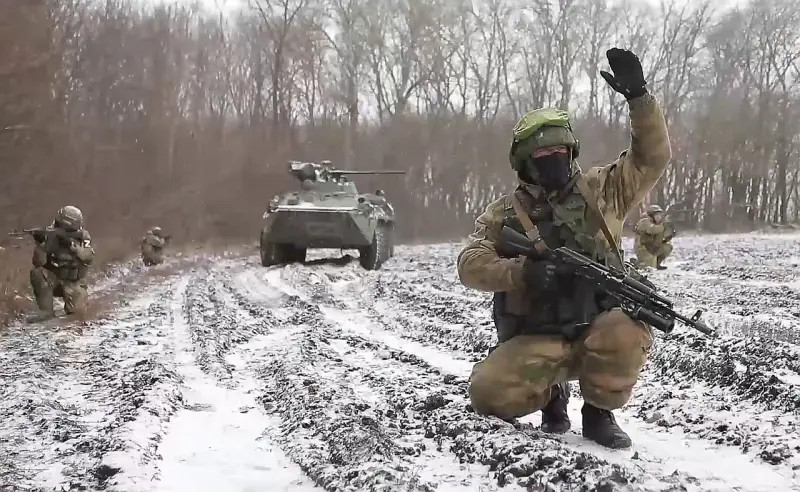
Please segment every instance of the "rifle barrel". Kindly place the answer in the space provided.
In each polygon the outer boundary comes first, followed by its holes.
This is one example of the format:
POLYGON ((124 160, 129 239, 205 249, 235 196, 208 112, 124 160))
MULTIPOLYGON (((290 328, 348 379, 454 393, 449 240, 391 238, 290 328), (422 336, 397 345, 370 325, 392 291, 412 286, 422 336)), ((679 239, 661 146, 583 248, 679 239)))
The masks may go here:
POLYGON ((377 170, 373 171, 357 170, 330 170, 329 173, 339 175, 353 175, 384 174, 406 174, 406 171, 394 170, 377 170))

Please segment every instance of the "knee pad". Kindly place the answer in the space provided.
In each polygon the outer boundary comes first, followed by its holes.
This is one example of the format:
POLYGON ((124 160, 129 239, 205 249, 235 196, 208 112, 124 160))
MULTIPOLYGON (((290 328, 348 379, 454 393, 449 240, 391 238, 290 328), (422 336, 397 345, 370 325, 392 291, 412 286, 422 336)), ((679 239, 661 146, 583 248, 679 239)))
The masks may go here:
POLYGON ((595 352, 599 354, 620 354, 622 358, 630 352, 649 352, 653 342, 653 338, 649 328, 643 323, 632 319, 620 309, 615 309, 599 316, 590 328, 583 343, 586 352, 595 352))
POLYGON ((593 404, 601 408, 618 408, 629 398, 633 387, 652 347, 653 339, 650 329, 642 323, 633 320, 618 309, 600 316, 590 329, 583 343, 581 354, 580 384, 585 397, 593 404))

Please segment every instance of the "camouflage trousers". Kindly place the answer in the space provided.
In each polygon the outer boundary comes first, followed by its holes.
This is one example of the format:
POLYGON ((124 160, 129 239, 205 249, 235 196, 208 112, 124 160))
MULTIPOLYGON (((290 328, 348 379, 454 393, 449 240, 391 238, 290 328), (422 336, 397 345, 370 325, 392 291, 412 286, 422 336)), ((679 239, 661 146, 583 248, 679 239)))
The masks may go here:
POLYGON ((570 342, 559 336, 533 335, 519 335, 501 344, 473 368, 470 378, 469 394, 473 408, 477 413, 505 418, 520 417, 542 409, 551 399, 551 386, 567 381, 578 380, 584 400, 599 408, 610 410, 619 408, 627 402, 653 344, 652 332, 647 325, 633 320, 621 311, 616 309, 599 315, 579 340, 570 342))
POLYGON ((64 301, 64 309, 67 314, 79 313, 85 313, 88 306, 88 292, 87 285, 81 281, 64 281, 58 278, 54 272, 42 267, 32 268, 30 275, 30 279, 38 308, 42 311, 53 312, 54 308, 53 303, 55 297, 61 297, 64 301))
POLYGON ((150 247, 143 247, 141 251, 141 255, 144 266, 150 266, 157 265, 163 263, 164 259, 162 251, 157 251, 150 247))
POLYGON ((636 248, 636 252, 638 264, 643 266, 647 266, 654 268, 660 265, 673 251, 673 246, 669 243, 662 243, 661 245, 657 245, 649 248, 639 244, 636 248))

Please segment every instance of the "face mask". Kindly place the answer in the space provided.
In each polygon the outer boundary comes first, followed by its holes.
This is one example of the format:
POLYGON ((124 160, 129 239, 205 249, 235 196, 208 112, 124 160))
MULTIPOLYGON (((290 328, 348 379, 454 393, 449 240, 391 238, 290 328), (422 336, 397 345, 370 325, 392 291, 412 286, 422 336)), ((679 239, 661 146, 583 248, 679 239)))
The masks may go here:
POLYGON ((570 179, 570 158, 568 153, 556 153, 530 159, 525 163, 528 168, 526 175, 535 177, 535 182, 540 185, 549 190, 561 190, 567 185, 570 179))

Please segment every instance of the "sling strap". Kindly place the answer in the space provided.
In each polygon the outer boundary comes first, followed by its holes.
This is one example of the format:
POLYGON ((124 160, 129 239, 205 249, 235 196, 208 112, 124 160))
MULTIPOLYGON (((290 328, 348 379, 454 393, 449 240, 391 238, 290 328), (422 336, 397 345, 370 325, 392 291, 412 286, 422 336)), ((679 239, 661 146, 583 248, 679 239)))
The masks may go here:
POLYGON ((619 261, 620 266, 625 272, 625 266, 621 252, 609 229, 602 212, 599 207, 599 203, 597 197, 589 186, 583 174, 579 172, 578 178, 576 183, 581 194, 598 220, 602 231, 610 247, 619 261))
MULTIPOLYGON (((579 191, 599 222, 602 231, 607 242, 617 258, 622 269, 625 270, 625 266, 621 252, 609 229, 598 203, 598 199, 589 186, 583 174, 578 173, 576 183, 579 191)), ((516 193, 511 193, 511 199, 514 210, 524 229, 527 237, 531 240, 536 251, 543 254, 547 247, 538 230, 524 209, 516 193)))
POLYGON ((515 193, 511 193, 512 204, 516 214, 522 225, 525 230, 526 236, 532 241, 534 249, 541 254, 548 249, 537 228, 533 223, 529 216, 525 211, 523 207, 515 193))

